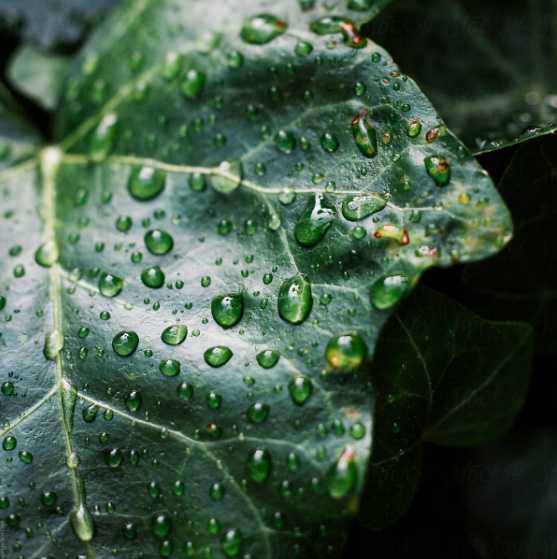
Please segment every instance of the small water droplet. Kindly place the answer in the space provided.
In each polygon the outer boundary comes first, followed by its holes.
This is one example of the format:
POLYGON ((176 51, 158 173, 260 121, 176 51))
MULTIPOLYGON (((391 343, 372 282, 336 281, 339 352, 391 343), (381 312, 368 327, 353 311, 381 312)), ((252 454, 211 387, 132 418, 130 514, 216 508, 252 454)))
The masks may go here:
POLYGON ((164 343, 168 345, 175 346, 179 345, 184 342, 187 336, 188 330, 186 326, 181 324, 176 324, 168 327, 164 329, 161 335, 161 338, 164 343))
POLYGON ((357 221, 362 220, 384 209, 387 203, 383 197, 375 194, 371 194, 367 195, 363 195, 351 196, 345 199, 342 204, 342 213, 345 219, 352 221, 357 221))
POLYGON ((118 120, 117 115, 111 113, 104 116, 98 125, 91 137, 90 144, 90 154, 95 159, 104 159, 111 152, 117 136, 118 128, 118 120))
POLYGON ((57 262, 58 258, 58 250, 55 242, 52 240, 44 243, 36 250, 35 255, 35 260, 37 264, 43 267, 48 268, 57 262))
POLYGON ((436 185, 441 187, 449 184, 451 177, 451 169, 449 164, 445 157, 439 156, 430 156, 425 159, 424 162, 426 169, 429 175, 434 181, 436 185))
POLYGON ((280 354, 277 350, 267 349, 261 351, 257 354, 256 359, 258 363, 262 368, 266 369, 270 369, 274 367, 278 362, 280 358, 280 354))
POLYGON ((311 380, 305 377, 300 375, 293 378, 289 383, 288 387, 289 393, 293 402, 298 405, 302 406, 308 401, 311 396, 313 392, 313 385, 311 380))
POLYGON ((171 251, 174 245, 173 237, 167 232, 159 229, 154 229, 147 232, 144 238, 145 244, 150 253, 156 255, 164 255, 171 251))
POLYGON ((101 294, 105 297, 111 298, 117 296, 122 290, 124 286, 124 281, 120 278, 116 276, 109 273, 102 273, 99 278, 98 285, 99 290, 101 294))
POLYGON ((150 288, 155 289, 160 289, 164 285, 165 279, 165 274, 159 266, 154 266, 146 269, 141 273, 141 279, 144 285, 150 288))
POLYGON ((255 449, 248 455, 247 468, 248 474, 251 480, 257 483, 263 483, 268 479, 271 473, 272 465, 272 459, 270 453, 265 449, 255 449))
POLYGON ((224 161, 219 165, 218 170, 211 175, 211 186, 217 191, 226 194, 234 191, 240 186, 243 176, 243 167, 241 161, 237 160, 231 161, 224 161))
POLYGON ((221 548, 225 556, 231 558, 235 558, 239 556, 241 552, 242 542, 242 535, 240 530, 234 529, 230 529, 222 536, 221 541, 221 548))
POLYGON ((342 499, 350 495, 357 485, 358 479, 358 467, 356 461, 356 454, 354 449, 350 447, 346 447, 337 462, 333 465, 328 474, 328 478, 327 482, 329 495, 334 499, 342 499))
POLYGON ((143 166, 141 167, 135 167, 131 172, 128 181, 128 190, 132 197, 140 201, 148 201, 158 196, 165 189, 166 175, 163 171, 149 166, 143 166))

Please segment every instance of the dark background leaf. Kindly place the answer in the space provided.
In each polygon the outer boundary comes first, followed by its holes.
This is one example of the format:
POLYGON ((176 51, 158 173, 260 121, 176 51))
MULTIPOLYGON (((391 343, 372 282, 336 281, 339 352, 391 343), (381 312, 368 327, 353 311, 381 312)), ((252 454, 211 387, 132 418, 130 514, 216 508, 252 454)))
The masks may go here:
POLYGON ((404 0, 395 2, 375 21, 369 25, 368 34, 389 50, 405 71, 415 78, 433 101, 451 128, 477 153, 552 132, 557 128, 557 81, 553 68, 556 57, 557 16, 555 4, 549 0, 526 2, 522 0, 508 0, 503 3, 498 0, 404 0))

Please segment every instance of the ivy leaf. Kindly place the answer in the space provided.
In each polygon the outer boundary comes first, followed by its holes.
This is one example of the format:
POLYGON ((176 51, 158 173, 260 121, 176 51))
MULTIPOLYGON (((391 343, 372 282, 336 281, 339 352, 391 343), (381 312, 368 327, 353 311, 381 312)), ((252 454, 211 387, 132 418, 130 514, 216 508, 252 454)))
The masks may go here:
POLYGON ((513 322, 493 322, 482 319, 451 299, 423 286, 416 291, 387 324, 380 338, 372 370, 372 381, 377 393, 374 449, 359 520, 368 527, 381 528, 395 521, 406 511, 412 500, 421 468, 423 442, 446 446, 474 446, 495 440, 510 427, 526 399, 533 349, 533 330, 528 324, 513 322))
POLYGON ((10 32, 44 50, 76 47, 80 43, 91 26, 100 21, 112 8, 118 4, 120 0, 96 0, 92 2, 88 0, 3 0, 0 4, 0 27, 10 32))
POLYGON ((520 0, 508 0, 503 5, 495 0, 407 0, 394 3, 368 31, 390 51, 402 68, 416 79, 453 130, 476 153, 490 151, 557 131, 557 84, 552 69, 556 54, 555 40, 557 8, 550 1, 524 3, 520 0), (401 41, 401 36, 409 37, 408 41, 401 41), (427 24, 422 23, 425 13, 427 24))
POLYGON ((0 175, 5 213, 0 224, 1 246, 19 246, 2 257, 2 367, 8 383, 2 437, 7 460, 2 467, 7 521, 23 553, 132 557, 196 553, 262 557, 313 556, 338 553, 347 520, 355 514, 370 453, 375 402, 366 373, 382 324, 426 268, 481 259, 497 252, 511 236, 510 217, 487 175, 443 123, 413 82, 402 75, 384 50, 359 35, 357 25, 373 12, 341 9, 333 20, 320 2, 309 10, 307 3, 238 1, 225 4, 138 2, 124 6, 99 32, 75 66, 57 120, 59 143, 0 175), (22 539, 22 530, 41 522, 45 529, 31 539, 22 539), (21 372, 21 349, 29 355, 26 370, 21 372))
POLYGON ((506 320, 514 317, 528 322, 537 329, 537 351, 547 355, 556 353, 554 335, 557 318, 557 263, 554 249, 555 239, 555 219, 557 211, 557 163, 554 158, 557 151, 557 138, 551 136, 521 146, 513 157, 499 184, 499 189, 511 209, 516 222, 516 236, 506 249, 486 266, 478 264, 465 269, 463 287, 466 304, 473 305, 493 319, 506 320), (528 194, 525 198, 525 187, 528 194))

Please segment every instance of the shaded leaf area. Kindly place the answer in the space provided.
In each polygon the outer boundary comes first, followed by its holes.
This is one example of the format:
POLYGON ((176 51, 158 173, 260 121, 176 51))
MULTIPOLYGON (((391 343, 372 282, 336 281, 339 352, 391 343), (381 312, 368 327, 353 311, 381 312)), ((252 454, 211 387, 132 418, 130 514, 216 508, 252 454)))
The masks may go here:
POLYGON ((422 461, 422 442, 429 442, 443 446, 473 446, 496 439, 512 425, 525 400, 528 385, 533 346, 533 331, 527 324, 490 322, 482 319, 447 297, 427 288, 419 288, 391 319, 382 333, 372 369, 372 380, 377 392, 376 423, 373 455, 359 518, 362 523, 374 528, 380 528, 398 519, 408 508, 416 488, 422 461), (379 506, 378 494, 387 501, 387 506, 379 506))
POLYGON ((39 143, 39 134, 34 131, 32 126, 27 123, 23 114, 18 107, 8 91, 0 84, 0 170, 6 168, 15 163, 33 154, 36 150, 39 143))
POLYGON ((26 95, 47 110, 55 110, 62 90, 64 80, 70 61, 70 57, 61 55, 45 54, 31 46, 27 45, 20 48, 15 52, 7 70, 8 80, 17 91, 26 95))
POLYGON ((541 0, 525 3, 520 0, 510 0, 502 4, 496 0, 407 0, 393 3, 370 27, 368 34, 387 48, 405 71, 416 79, 453 130, 475 152, 488 151, 553 132, 557 129, 557 86, 552 69, 557 52, 556 29, 557 15, 555 5, 549 0, 541 0))
POLYGON ((554 529, 557 513, 555 486, 557 482, 555 478, 555 429, 539 428, 519 431, 497 443, 473 452, 457 477, 466 507, 469 538, 481 556, 498 559, 538 557, 542 559, 551 559, 557 556, 555 533, 554 529))
POLYGON ((24 554, 146 557, 188 555, 224 557, 338 556, 347 521, 355 514, 373 441, 374 399, 366 369, 383 323, 427 267, 480 259, 497 252, 511 236, 510 218, 490 180, 460 142, 446 128, 414 83, 402 76, 385 51, 360 38, 355 27, 373 12, 357 10, 339 12, 351 20, 324 22, 325 3, 232 2, 209 9, 207 3, 132 2, 103 27, 74 69, 58 119, 59 145, 0 175, 3 197, 2 246, 21 245, 2 257, 3 339, 7 360, 1 369, 14 377, 3 407, 3 466, 9 546, 24 554), (16 378, 22 343, 36 359, 16 378), (42 228, 36 232, 35 206, 41 209, 42 228))
POLYGON ((118 4, 118 0, 3 0, 0 4, 0 26, 5 32, 18 36, 24 41, 31 43, 44 50, 73 48, 80 44, 91 27, 98 23, 112 8, 118 4))
POLYGON ((555 354, 554 332, 557 326, 557 265, 554 247, 555 243, 555 221, 557 209, 557 138, 551 136, 522 146, 515 154, 499 184, 499 189, 513 213, 515 221, 515 237, 507 248, 487 265, 475 265, 464 271, 462 297, 466 304, 471 305, 484 315, 496 319, 517 319, 530 322, 537 330, 537 351, 542 354, 555 354))

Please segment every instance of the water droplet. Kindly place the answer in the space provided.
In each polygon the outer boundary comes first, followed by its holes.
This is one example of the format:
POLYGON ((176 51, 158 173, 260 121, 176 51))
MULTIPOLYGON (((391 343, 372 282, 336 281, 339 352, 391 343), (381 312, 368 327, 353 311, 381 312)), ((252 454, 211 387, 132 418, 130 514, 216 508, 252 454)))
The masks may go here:
POLYGON ((296 139, 293 133, 289 131, 281 129, 275 134, 274 139, 274 144, 279 151, 287 155, 291 153, 295 149, 296 145, 296 139))
POLYGON ((243 167, 241 161, 237 160, 231 161, 224 161, 219 165, 218 170, 211 175, 211 185, 216 191, 227 194, 237 189, 241 183, 243 175, 243 167))
POLYGON ((437 186, 446 186, 450 182, 451 176, 451 168, 445 157, 439 156, 429 156, 424 161, 426 169, 429 175, 434 181, 437 186))
POLYGON ((149 166, 143 166, 141 167, 136 167, 131 171, 128 183, 128 190, 132 197, 140 201, 148 201, 158 196, 165 189, 166 174, 162 171, 149 166))
POLYGON ((43 351, 43 353, 46 359, 51 361, 55 361, 59 353, 64 345, 64 336, 59 330, 55 330, 45 336, 45 341, 43 351))
POLYGON ((355 422, 350 428, 350 435, 356 440, 362 440, 366 433, 366 429, 365 425, 359 422, 355 422))
POLYGON ((226 532, 221 539, 221 548, 225 556, 230 558, 234 558, 239 556, 241 551, 242 543, 242 536, 240 530, 235 529, 231 529, 226 531, 226 532))
POLYGON ((7 381, 3 383, 1 387, 1 391, 4 396, 10 396, 14 394, 15 390, 14 384, 11 382, 7 381))
POLYGON ((189 178, 188 182, 191 189, 195 192, 203 192, 206 188, 206 182, 205 175, 201 173, 192 173, 189 178))
POLYGON ((325 35, 337 33, 341 33, 345 44, 353 48, 363 48, 367 43, 367 39, 359 34, 355 24, 349 19, 339 16, 325 16, 310 23, 310 30, 319 35, 325 35))
POLYGON ((144 270, 141 274, 141 279, 144 285, 150 288, 157 289, 161 288, 164 284, 165 280, 165 274, 159 266, 154 266, 144 270))
POLYGON ((310 379, 303 376, 295 376, 289 383, 288 387, 289 393, 293 402, 298 405, 302 406, 308 401, 311 396, 313 392, 313 385, 310 379))
POLYGON ((168 345, 175 346, 179 345, 184 342, 187 336, 188 330, 185 325, 177 324, 168 327, 164 329, 161 335, 161 338, 164 343, 168 345))
POLYGON ((257 354, 256 359, 258 363, 262 368, 266 369, 270 369, 274 367, 278 362, 280 358, 280 354, 277 350, 268 349, 261 351, 257 354))
POLYGON ((212 367, 217 368, 222 366, 226 364, 232 357, 233 353, 228 347, 224 346, 215 346, 205 351, 204 356, 206 363, 212 367))
POLYGON ((391 239, 396 241, 402 246, 408 245, 410 243, 410 239, 408 231, 406 228, 401 228, 397 226, 390 224, 386 224, 376 229, 374 233, 374 237, 378 239, 391 239))
POLYGON ((109 298, 117 296, 122 290, 124 286, 124 281, 120 278, 114 275, 107 273, 102 273, 99 278, 98 285, 99 290, 102 295, 109 298))
POLYGON ((43 506, 48 507, 50 508, 55 506, 57 499, 58 498, 56 493, 51 491, 44 491, 41 495, 40 499, 43 506))
POLYGON ((88 542, 92 540, 94 535, 94 524, 93 517, 83 503, 79 503, 77 507, 73 509, 70 515, 70 520, 73 531, 79 540, 83 542, 88 542))
POLYGON ((158 229, 147 231, 144 238, 145 244, 150 253, 156 255, 164 255, 172 250, 174 243, 172 236, 168 232, 158 229))
POLYGON ((167 359, 160 362, 159 367, 159 371, 165 376, 171 378, 176 376, 180 373, 181 369, 181 364, 179 361, 171 359, 167 359))
POLYGON ((310 42, 302 40, 299 40, 295 47, 295 54, 300 57, 304 57, 310 55, 313 50, 313 46, 310 42))
POLYGON ((302 246, 310 248, 318 244, 331 226, 335 216, 335 207, 321 194, 315 194, 298 220, 294 230, 295 237, 298 243, 302 246))
POLYGON ((214 319, 222 328, 230 328, 237 324, 241 320, 244 309, 244 302, 242 294, 228 294, 214 298, 211 303, 211 311, 214 319))
POLYGON ((122 527, 122 533, 126 539, 130 540, 131 541, 135 540, 137 538, 138 532, 137 528, 135 524, 131 522, 127 523, 125 523, 122 527))
POLYGON ((328 474, 328 478, 327 482, 329 495, 335 499, 342 499, 350 495, 357 485, 358 477, 358 467, 356 461, 356 454, 354 448, 346 447, 337 462, 333 465, 328 474))
POLYGON ((153 517, 151 521, 151 530, 153 535, 159 540, 163 540, 168 537, 172 530, 172 520, 169 515, 162 513, 164 514, 158 514, 153 517))
POLYGON ((286 32, 287 26, 286 22, 270 14, 260 14, 246 19, 243 24, 240 35, 243 40, 249 44, 260 45, 268 43, 286 32))
POLYGON ((278 298, 278 311, 281 318, 290 323, 295 324, 300 324, 306 320, 310 313, 313 305, 313 300, 311 290, 311 285, 306 276, 302 274, 297 275, 284 281, 280 288, 278 298))
POLYGON ((182 82, 180 88, 181 91, 184 96, 189 99, 194 99, 200 94, 204 87, 206 81, 206 77, 204 73, 192 68, 187 71, 185 78, 182 82))
POLYGON ((256 449, 249 454, 247 464, 247 468, 248 474, 251 480, 257 483, 263 483, 268 479, 272 468, 272 461, 270 453, 264 449, 256 449))
POLYGON ((21 462, 25 464, 31 464, 33 461, 33 456, 31 452, 24 450, 19 452, 18 456, 21 462))
POLYGON ((91 137, 90 144, 90 154, 95 159, 104 159, 111 151, 115 142, 118 130, 118 119, 116 115, 111 113, 104 116, 98 125, 91 137))
POLYGON ((337 138, 331 132, 326 132, 321 136, 320 143, 323 149, 329 153, 333 153, 337 151, 339 147, 339 142, 337 138))
POLYGON ((351 372, 358 369, 362 365, 366 358, 368 349, 362 337, 358 334, 345 334, 334 337, 328 342, 325 353, 326 360, 333 369, 344 372, 351 372))
POLYGON ((210 498, 214 501, 221 501, 225 494, 225 491, 224 486, 220 483, 216 482, 211 485, 209 492, 210 498))
POLYGON ((362 220, 384 209, 387 203, 385 199, 378 195, 374 194, 370 194, 368 195, 362 195, 352 196, 345 199, 342 204, 342 213, 345 219, 352 221, 357 221, 362 220))
POLYGON ((138 390, 132 390, 127 394, 125 401, 127 409, 131 412, 137 412, 140 408, 142 404, 142 393, 138 390))
POLYGON ((131 355, 136 351, 139 341, 139 337, 135 332, 131 331, 121 331, 113 338, 112 342, 112 346, 115 353, 123 357, 127 357, 131 355))
POLYGON ((371 301, 374 307, 380 310, 385 310, 391 308, 396 304, 407 294, 411 287, 411 283, 406 275, 393 275, 383 277, 377 280, 373 285, 371 289, 371 301))
POLYGON ((422 127, 422 121, 418 118, 414 118, 409 121, 407 130, 408 136, 412 138, 416 138, 421 133, 422 127))
POLYGON ((35 255, 35 260, 37 264, 43 267, 48 268, 57 262, 58 258, 58 250, 55 242, 51 240, 44 243, 36 250, 35 255))
POLYGON ((357 11, 365 11, 371 9, 373 5, 376 0, 349 0, 348 4, 348 8, 357 11))
POLYGON ((377 139, 377 132, 369 116, 368 111, 362 111, 352 119, 352 131, 354 140, 358 148, 363 155, 369 158, 376 156, 378 148, 377 139))
POLYGON ((177 388, 177 392, 178 396, 181 400, 188 401, 193 397, 194 388, 191 384, 186 382, 182 382, 177 388))
POLYGON ((268 404, 260 402, 255 402, 248 408, 247 413, 247 418, 250 423, 258 424, 266 421, 270 412, 270 408, 268 404))
POLYGON ((14 450, 17 446, 17 438, 11 435, 9 435, 3 439, 2 448, 6 451, 10 451, 14 450))

